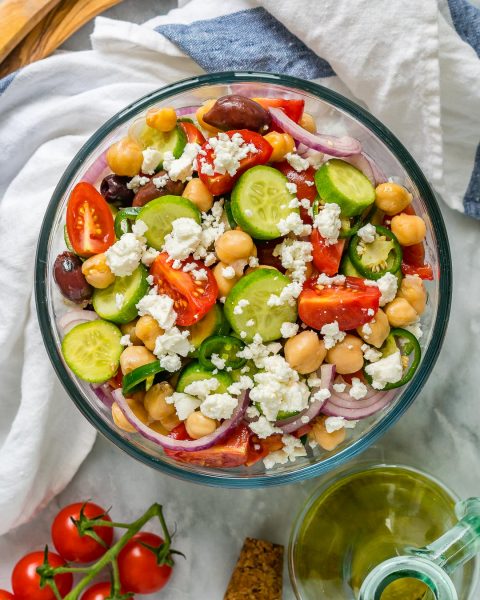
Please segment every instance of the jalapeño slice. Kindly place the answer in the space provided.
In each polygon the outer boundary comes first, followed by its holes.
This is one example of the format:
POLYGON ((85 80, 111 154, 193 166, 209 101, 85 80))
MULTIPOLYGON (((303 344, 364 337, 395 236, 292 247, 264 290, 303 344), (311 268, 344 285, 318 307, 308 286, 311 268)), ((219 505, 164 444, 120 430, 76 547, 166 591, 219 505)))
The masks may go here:
POLYGON ((395 274, 399 271, 401 265, 402 253, 400 245, 395 235, 388 229, 377 224, 375 227, 377 235, 375 240, 370 243, 364 243, 356 233, 352 239, 349 246, 349 258, 354 268, 363 276, 369 279, 376 280, 380 278, 388 272, 395 274))

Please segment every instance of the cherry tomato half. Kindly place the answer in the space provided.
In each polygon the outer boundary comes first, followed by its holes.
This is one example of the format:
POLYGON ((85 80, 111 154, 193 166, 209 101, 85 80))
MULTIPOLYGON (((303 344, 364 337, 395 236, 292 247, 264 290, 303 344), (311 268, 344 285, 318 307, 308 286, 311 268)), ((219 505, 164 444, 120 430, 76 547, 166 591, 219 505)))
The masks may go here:
POLYGON ((261 439, 254 435, 250 439, 248 449, 248 454, 246 463, 246 466, 252 466, 264 458, 272 452, 280 450, 283 448, 282 436, 279 434, 274 434, 264 439, 261 439))
POLYGON ((5 590, 0 590, 0 600, 15 600, 15 597, 9 592, 5 590))
POLYGON ((177 123, 183 130, 186 134, 188 143, 196 143, 202 145, 207 141, 203 135, 200 131, 194 124, 187 121, 181 121, 177 123))
POLYGON ((215 303, 218 295, 218 286, 212 271, 201 262, 190 258, 183 261, 182 266, 191 263, 195 264, 195 270, 205 270, 207 277, 206 281, 195 280, 191 272, 186 272, 181 269, 174 269, 167 253, 162 253, 157 256, 149 271, 154 279, 154 284, 158 286, 158 293, 170 296, 174 301, 174 308, 177 314, 176 324, 183 326, 192 325, 200 320, 212 307, 215 303))
MULTIPOLYGON (((40 577, 35 570, 42 565, 44 561, 44 552, 37 551, 27 554, 17 562, 12 573, 12 587, 15 600, 55 600, 55 596, 50 586, 40 587, 40 577)), ((55 582, 62 598, 71 590, 73 583, 73 575, 70 573, 55 576, 55 582)), ((64 560, 57 554, 49 552, 48 557, 49 564, 53 567, 57 567, 65 565, 64 560)))
MULTIPOLYGON (((179 450, 177 451, 169 450, 165 450, 165 454, 182 462, 203 466, 225 468, 239 466, 245 464, 248 458, 249 449, 250 431, 246 424, 240 424, 231 434, 228 438, 224 440, 220 443, 210 448, 191 452, 179 450)), ((169 436, 175 439, 190 439, 186 431, 185 425, 182 423, 170 432, 169 436)))
POLYGON ((240 165, 235 175, 231 176, 229 173, 221 174, 214 172, 213 175, 208 175, 202 171, 202 165, 206 165, 214 169, 214 161, 215 155, 214 150, 208 142, 202 146, 202 150, 206 153, 198 159, 199 167, 199 177, 208 188, 213 195, 219 195, 228 192, 232 189, 235 182, 242 173, 251 167, 267 163, 272 153, 273 149, 271 145, 260 134, 244 129, 240 130, 234 130, 223 132, 230 138, 237 133, 241 135, 246 144, 253 144, 258 151, 254 153, 250 151, 247 156, 240 161, 240 165))
MULTIPOLYGON (((297 187, 296 195, 299 200, 306 199, 310 202, 310 205, 312 205, 317 195, 317 191, 314 180, 315 169, 311 166, 304 171, 298 172, 286 161, 281 161, 283 162, 274 163, 273 166, 284 174, 290 183, 294 183, 297 187)), ((300 208, 300 215, 304 223, 308 224, 312 224, 312 218, 308 212, 309 211, 302 206, 300 208)))
POLYGON ((88 256, 101 253, 108 249, 115 242, 114 222, 111 210, 102 195, 90 183, 80 182, 74 188, 70 196, 67 207, 66 222, 68 236, 74 250, 79 256, 88 256))
POLYGON ((402 246, 402 273, 405 275, 418 275, 421 279, 428 280, 433 280, 433 268, 427 263, 425 263, 425 250, 423 242, 409 246, 402 246))
POLYGON ((315 266, 320 273, 324 273, 329 276, 335 276, 338 272, 343 251, 345 244, 345 239, 338 240, 336 244, 327 245, 325 238, 323 238, 317 229, 313 229, 311 236, 311 241, 313 248, 313 262, 315 266))
POLYGON ((142 594, 149 594, 158 591, 164 587, 168 581, 172 572, 172 568, 168 565, 158 565, 155 554, 149 549, 142 544, 146 544, 153 547, 158 547, 163 543, 163 539, 153 533, 147 532, 141 532, 132 537, 132 538, 121 551, 118 556, 118 566, 122 588, 126 591, 142 594))
POLYGON ((306 281, 298 301, 298 313, 303 322, 313 328, 319 330, 325 325, 337 321, 340 330, 344 331, 354 329, 372 320, 373 316, 367 314, 370 308, 376 313, 379 307, 380 291, 377 286, 367 286, 361 278, 347 276, 344 284, 336 284, 328 286, 318 284, 316 276, 306 281))
MULTIPOLYGON (((111 595, 111 582, 102 582, 94 585, 90 587, 85 591, 80 600, 107 600, 111 595)), ((129 599, 134 600, 134 595, 129 599)))
POLYGON ((298 99, 272 98, 252 98, 266 109, 273 107, 282 109, 289 118, 298 123, 304 111, 304 100, 298 99))
POLYGON ((51 533, 53 542, 58 553, 66 560, 70 562, 87 563, 98 559, 105 553, 112 542, 113 538, 113 527, 97 527, 92 530, 105 542, 105 548, 89 535, 85 535, 81 536, 72 519, 78 520, 83 506, 83 513, 88 519, 92 519, 102 516, 103 520, 111 521, 110 517, 105 514, 105 510, 101 507, 88 501, 85 505, 82 503, 75 503, 65 507, 57 514, 52 524, 51 533))

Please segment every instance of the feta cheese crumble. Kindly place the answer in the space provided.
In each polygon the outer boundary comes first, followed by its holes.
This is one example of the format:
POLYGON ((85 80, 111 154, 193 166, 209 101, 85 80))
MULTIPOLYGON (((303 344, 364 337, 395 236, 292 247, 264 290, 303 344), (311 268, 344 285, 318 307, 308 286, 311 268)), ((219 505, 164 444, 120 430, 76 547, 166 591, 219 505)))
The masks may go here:
POLYGON ((286 185, 287 191, 292 194, 296 194, 297 192, 297 186, 296 184, 291 182, 287 182, 286 185))
POLYGON ((235 278, 236 275, 235 270, 232 266, 229 265, 229 266, 222 268, 222 276, 226 279, 231 279, 235 278))
POLYGON ((325 239, 327 245, 331 245, 337 243, 341 225, 340 214, 341 210, 339 205, 335 203, 326 203, 323 208, 319 211, 314 220, 314 228, 317 228, 322 237, 325 239))
POLYGON ((287 303, 292 306, 296 305, 296 300, 299 296, 302 290, 302 286, 298 281, 293 281, 293 282, 284 287, 279 295, 271 294, 267 301, 267 306, 272 307, 281 306, 287 303))
POLYGON ((349 394, 353 399, 359 400, 365 397, 368 392, 367 388, 363 382, 358 378, 354 377, 352 380, 352 384, 350 389, 349 394))
POLYGON ((145 248, 145 238, 140 239, 133 233, 124 233, 120 239, 107 249, 105 253, 106 259, 106 263, 114 275, 122 277, 131 275, 139 265, 145 248))
POLYGON ((296 335, 300 326, 297 323, 285 322, 283 323, 282 323, 280 331, 283 338, 290 338, 296 335))
POLYGON ((365 367, 365 372, 372 377, 372 387, 379 390, 383 389, 387 383, 396 383, 402 378, 403 370, 400 351, 399 350, 382 359, 370 364, 365 367))
POLYGON ((166 404, 174 404, 177 415, 179 419, 183 421, 187 419, 196 409, 200 407, 201 400, 190 395, 186 393, 176 392, 165 398, 166 404))
POLYGON ((312 261, 312 257, 313 247, 311 243, 306 241, 299 241, 287 238, 280 244, 274 247, 273 256, 280 257, 283 267, 287 270, 287 274, 291 279, 300 283, 304 282, 306 278, 307 264, 312 261))
POLYGON ((298 172, 304 171, 308 169, 310 165, 307 159, 302 158, 302 157, 295 153, 289 153, 284 157, 292 167, 298 172))
POLYGON ((153 147, 149 147, 142 151, 143 157, 143 161, 141 171, 148 175, 153 175, 162 158, 162 153, 153 147))
POLYGON ((334 390, 335 391, 339 393, 343 393, 344 392, 346 388, 346 384, 344 383, 336 383, 332 386, 334 390))
POLYGON ((150 178, 144 176, 136 175, 128 182, 126 187, 131 190, 132 190, 136 193, 139 189, 141 187, 147 184, 150 180, 150 178))
POLYGON ((172 181, 186 181, 188 177, 192 176, 195 161, 198 155, 201 150, 201 146, 195 143, 187 143, 181 156, 176 159, 171 151, 164 152, 163 163, 163 167, 172 181))
POLYGON ((265 416, 261 415, 256 421, 250 423, 249 426, 252 432, 260 439, 264 439, 276 433, 283 433, 281 429, 275 426, 267 420, 265 416))
POLYGON ((209 379, 197 380, 186 386, 185 392, 194 396, 204 399, 212 392, 216 390, 220 385, 218 380, 214 378, 209 379))
POLYGON ((168 253, 169 257, 176 260, 185 260, 189 255, 194 253, 201 242, 202 234, 202 227, 193 218, 182 217, 172 221, 172 231, 165 236, 163 250, 168 253))
POLYGON ((124 302, 124 294, 118 293, 116 293, 115 296, 115 301, 116 307, 119 311, 122 307, 124 302))
POLYGON ((170 328, 174 325, 177 316, 174 307, 174 300, 167 295, 157 295, 155 287, 150 292, 139 301, 136 306, 138 310, 139 316, 149 315, 154 318, 162 329, 166 330, 170 328))
POLYGON ((345 332, 339 330, 338 320, 333 322, 323 325, 320 332, 323 336, 324 343, 327 350, 333 348, 337 343, 342 341, 345 338, 346 334, 345 332))
POLYGON ((398 278, 393 274, 388 272, 376 281, 369 280, 365 280, 365 284, 368 286, 377 286, 381 293, 380 302, 379 300, 380 307, 382 307, 393 300, 397 294, 398 284, 398 278))
POLYGON ((332 433, 339 430, 343 429, 345 425, 345 417, 331 416, 326 418, 324 423, 327 433, 332 433))
POLYGON ((281 235, 287 235, 291 232, 299 236, 305 236, 310 234, 312 229, 310 225, 304 224, 299 214, 295 212, 291 212, 286 218, 282 219, 277 223, 277 227, 281 235))
POLYGON ((236 315, 241 315, 243 312, 243 308, 249 305, 251 303, 246 299, 240 299, 234 308, 233 313, 236 315))
POLYGON ((215 367, 220 370, 222 370, 225 368, 226 360, 221 358, 217 353, 212 353, 211 357, 210 355, 210 360, 215 367))
POLYGON ((290 461, 294 462, 297 457, 306 456, 306 450, 300 439, 288 434, 284 434, 282 437, 282 441, 284 445, 282 449, 271 453, 266 457, 264 459, 264 464, 267 469, 271 469, 277 464, 285 464, 290 461))
POLYGON ((365 243, 371 243, 375 241, 376 235, 376 230, 375 226, 368 222, 367 224, 360 228, 357 233, 358 237, 365 243))
POLYGON ((200 411, 206 416, 217 420, 230 418, 238 404, 238 399, 233 397, 227 393, 223 393, 219 394, 214 394, 207 396, 200 406, 200 411))
POLYGON ((231 137, 222 132, 216 137, 209 138, 208 142, 214 152, 213 157, 213 166, 207 163, 203 157, 199 158, 200 168, 201 172, 211 176, 215 173, 224 174, 235 175, 240 166, 240 162, 250 154, 257 154, 259 151, 254 144, 246 143, 244 139, 240 133, 234 133, 231 137))
POLYGON ((363 344, 361 347, 362 352, 365 359, 366 360, 370 362, 375 362, 379 360, 381 358, 382 354, 381 352, 372 347, 367 344, 363 344))
POLYGON ((123 346, 131 346, 133 345, 129 334, 124 334, 120 339, 120 344, 123 346))

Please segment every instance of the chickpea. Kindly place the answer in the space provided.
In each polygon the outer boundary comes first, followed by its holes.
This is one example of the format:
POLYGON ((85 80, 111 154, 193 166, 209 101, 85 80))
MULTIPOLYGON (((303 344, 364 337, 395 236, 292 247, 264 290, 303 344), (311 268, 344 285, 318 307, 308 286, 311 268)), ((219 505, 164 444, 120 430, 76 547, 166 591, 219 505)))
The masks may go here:
POLYGON ((152 351, 154 350, 157 337, 164 334, 164 330, 160 327, 155 319, 149 315, 144 315, 138 319, 135 329, 135 334, 143 343, 148 350, 152 351))
POLYGON ((311 133, 316 133, 317 129, 315 121, 313 117, 313 116, 308 113, 304 112, 301 117, 299 121, 299 125, 306 130, 311 133))
POLYGON ((361 348, 363 341, 359 338, 351 334, 347 334, 343 340, 327 351, 326 359, 328 363, 335 364, 336 372, 340 374, 349 374, 360 370, 363 366, 364 360, 361 348))
MULTIPOLYGON (((117 403, 115 402, 111 406, 112 418, 115 424, 121 429, 128 432, 135 432, 136 430, 129 422, 124 415, 117 403)), ((149 420, 148 415, 141 403, 133 399, 128 398, 127 402, 130 408, 137 418, 144 424, 148 424, 149 420)))
POLYGON ((187 184, 181 196, 188 198, 193 204, 195 204, 200 211, 206 212, 212 208, 213 204, 213 196, 204 183, 198 178, 192 178, 187 184))
POLYGON ((324 360, 327 353, 324 343, 314 331, 306 330, 288 339, 284 347, 284 352, 285 358, 291 367, 301 374, 307 374, 316 371, 320 366, 324 360))
POLYGON ((177 116, 174 108, 170 107, 156 108, 155 107, 148 110, 146 116, 146 124, 150 127, 162 132, 167 132, 171 131, 175 128, 177 121, 177 116))
POLYGON ((175 412, 168 416, 165 416, 162 420, 162 424, 169 432, 179 425, 181 421, 180 420, 177 415, 176 412, 175 412))
POLYGON ((346 434, 345 428, 342 428, 331 433, 328 433, 325 426, 326 417, 322 416, 315 419, 312 423, 313 427, 309 434, 309 437, 316 441, 322 448, 328 451, 332 451, 345 440, 346 434))
POLYGON ((165 399, 173 394, 174 390, 170 384, 166 382, 162 382, 153 385, 146 393, 144 401, 144 405, 150 417, 155 420, 162 421, 165 417, 169 417, 170 415, 175 414, 175 408, 173 404, 168 404, 165 399))
POLYGON ((272 131, 263 136, 266 141, 273 147, 273 151, 270 157, 270 162, 278 162, 284 159, 285 155, 293 151, 295 147, 295 143, 293 139, 289 134, 272 131))
POLYGON ((149 427, 156 432, 161 434, 164 435, 168 435, 169 431, 169 430, 164 427, 160 421, 154 421, 149 424, 149 427))
POLYGON ((418 314, 410 303, 404 297, 396 297, 393 301, 386 305, 385 310, 390 325, 394 327, 402 327, 414 323, 418 318, 418 314))
POLYGON ((396 183, 390 182, 386 182, 378 185, 375 190, 376 194, 375 205, 381 210, 390 216, 397 214, 406 208, 412 201, 412 196, 407 189, 396 183))
POLYGON ((143 162, 143 156, 141 148, 136 142, 129 138, 124 138, 109 147, 106 156, 107 163, 111 170, 117 175, 132 177, 138 174, 141 170, 143 162))
POLYGON ((229 264, 239 259, 244 259, 252 256, 255 246, 250 235, 242 231, 236 230, 228 230, 218 238, 215 243, 215 247, 216 253, 220 261, 229 264))
POLYGON ((394 234, 402 246, 410 246, 422 242, 426 235, 426 226, 425 222, 421 217, 414 215, 401 214, 393 217, 391 221, 391 229, 394 234))
POLYGON ((372 330, 368 333, 364 331, 363 326, 357 328, 358 335, 367 343, 377 348, 380 348, 390 333, 390 327, 388 319, 384 311, 379 308, 373 320, 368 323, 367 331, 372 330))
POLYGON ((220 297, 227 296, 230 292, 239 279, 240 278, 236 275, 232 278, 226 278, 223 274, 223 269, 226 269, 229 265, 224 264, 226 263, 218 262, 213 269, 213 274, 217 282, 220 297))
POLYGON ((185 422, 185 426, 188 434, 191 438, 196 439, 212 434, 216 429, 218 425, 215 420, 205 416, 199 411, 195 411, 188 416, 185 422))
POLYGON ((129 335, 131 343, 136 346, 140 346, 144 344, 142 342, 137 336, 135 330, 138 319, 137 319, 125 324, 120 324, 120 328, 123 335, 129 335))
POLYGON ((216 99, 212 99, 203 103, 197 110, 196 114, 196 118, 200 126, 204 129, 212 133, 217 133, 221 130, 207 123, 203 120, 203 116, 211 109, 216 102, 216 99))
POLYGON ((104 252, 90 257, 82 265, 82 272, 87 282, 95 288, 101 289, 105 289, 114 282, 115 276, 111 271, 106 262, 106 256, 104 252))
POLYGON ((403 278, 397 297, 405 298, 411 305, 419 315, 423 314, 426 306, 427 294, 423 282, 419 276, 414 276, 408 275, 403 278))
POLYGON ((122 372, 124 375, 139 367, 154 361, 157 360, 153 353, 143 346, 131 346, 124 349, 120 357, 120 364, 122 372))

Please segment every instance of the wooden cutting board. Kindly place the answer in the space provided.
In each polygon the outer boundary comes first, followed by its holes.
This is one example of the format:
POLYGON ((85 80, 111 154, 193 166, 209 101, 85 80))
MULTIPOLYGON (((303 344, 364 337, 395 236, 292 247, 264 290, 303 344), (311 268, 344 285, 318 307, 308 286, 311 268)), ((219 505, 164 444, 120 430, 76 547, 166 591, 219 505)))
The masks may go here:
POLYGON ((27 64, 48 56, 76 31, 86 23, 102 12, 114 5, 118 4, 122 0, 0 0, 0 78, 27 64))

